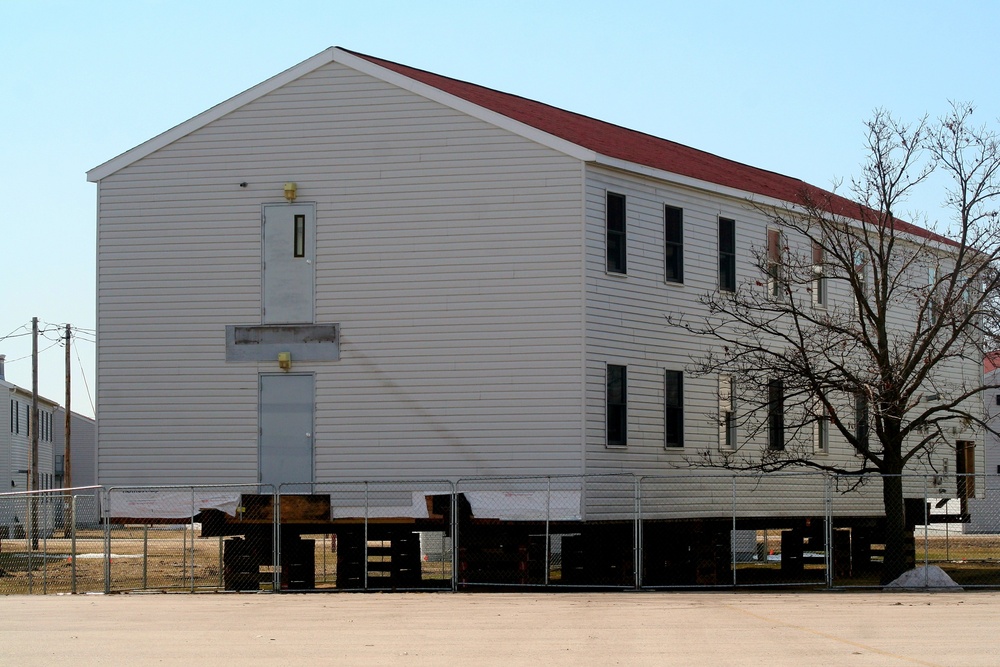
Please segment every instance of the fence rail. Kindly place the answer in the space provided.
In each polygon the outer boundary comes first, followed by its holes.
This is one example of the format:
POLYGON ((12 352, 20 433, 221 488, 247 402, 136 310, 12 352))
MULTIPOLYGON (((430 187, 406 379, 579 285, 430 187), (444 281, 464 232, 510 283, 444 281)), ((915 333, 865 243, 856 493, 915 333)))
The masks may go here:
MULTIPOLYGON (((825 589, 880 586, 886 539, 881 478, 809 473, 733 474, 702 470, 659 476, 603 475, 372 481, 304 484, 83 488, 0 494, 0 595, 137 591, 427 590, 604 589, 747 588, 793 586, 825 589)), ((929 583, 934 564, 962 587, 1000 588, 1000 475, 967 475, 947 483, 939 477, 905 476, 907 555, 929 583)))

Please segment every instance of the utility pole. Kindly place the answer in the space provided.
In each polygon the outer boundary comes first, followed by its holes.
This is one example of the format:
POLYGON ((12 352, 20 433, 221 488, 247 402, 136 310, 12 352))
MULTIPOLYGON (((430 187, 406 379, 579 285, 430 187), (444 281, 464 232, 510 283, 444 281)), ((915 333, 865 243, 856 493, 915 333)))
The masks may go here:
MULTIPOLYGON (((71 325, 67 323, 65 333, 65 437, 63 473, 63 479, 62 486, 67 489, 72 488, 71 441, 71 325)), ((64 506, 64 515, 67 519, 64 523, 65 536, 69 537, 74 521, 72 498, 72 491, 66 491, 64 506)))
MULTIPOLYGON (((39 449, 38 376, 38 317, 33 317, 32 322, 32 392, 31 413, 29 421, 29 426, 31 433, 31 459, 29 467, 31 471, 30 491, 37 491, 39 487, 39 473, 38 469, 39 449)), ((32 507, 30 532, 32 548, 38 548, 38 538, 37 495, 33 494, 30 498, 30 503, 32 507)))

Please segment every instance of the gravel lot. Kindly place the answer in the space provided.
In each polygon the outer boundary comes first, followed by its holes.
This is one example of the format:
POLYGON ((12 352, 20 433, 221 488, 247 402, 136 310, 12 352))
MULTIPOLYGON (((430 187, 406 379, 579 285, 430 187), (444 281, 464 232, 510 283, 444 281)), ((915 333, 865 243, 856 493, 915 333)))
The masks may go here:
POLYGON ((119 664, 276 665, 309 664, 372 665, 770 665, 961 665, 965 667, 1000 664, 1000 641, 993 629, 1000 614, 1000 593, 837 593, 433 594, 156 594, 0 597, 0 665, 96 665, 119 664))

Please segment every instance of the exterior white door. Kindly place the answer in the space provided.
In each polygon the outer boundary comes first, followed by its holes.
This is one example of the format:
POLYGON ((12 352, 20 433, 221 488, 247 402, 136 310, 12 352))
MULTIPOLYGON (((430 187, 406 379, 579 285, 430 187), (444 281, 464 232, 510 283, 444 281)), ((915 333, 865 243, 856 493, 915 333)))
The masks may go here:
POLYGON ((268 375, 262 374, 259 378, 259 481, 263 484, 308 483, 313 481, 313 437, 314 379, 311 374, 294 374, 268 375))
POLYGON ((313 204, 278 204, 263 206, 262 229, 262 324, 293 324, 314 323, 314 267, 316 231, 315 226, 315 209, 313 204))

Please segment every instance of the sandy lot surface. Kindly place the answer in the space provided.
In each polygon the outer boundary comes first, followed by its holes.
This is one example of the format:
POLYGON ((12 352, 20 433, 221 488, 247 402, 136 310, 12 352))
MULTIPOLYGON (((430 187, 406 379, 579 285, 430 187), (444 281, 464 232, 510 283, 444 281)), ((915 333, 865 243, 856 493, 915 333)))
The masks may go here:
POLYGON ((1000 639, 995 627, 1000 614, 1000 593, 644 593, 566 594, 173 594, 0 597, 0 665, 286 665, 309 664, 372 665, 757 665, 962 665, 1000 665, 1000 639))

